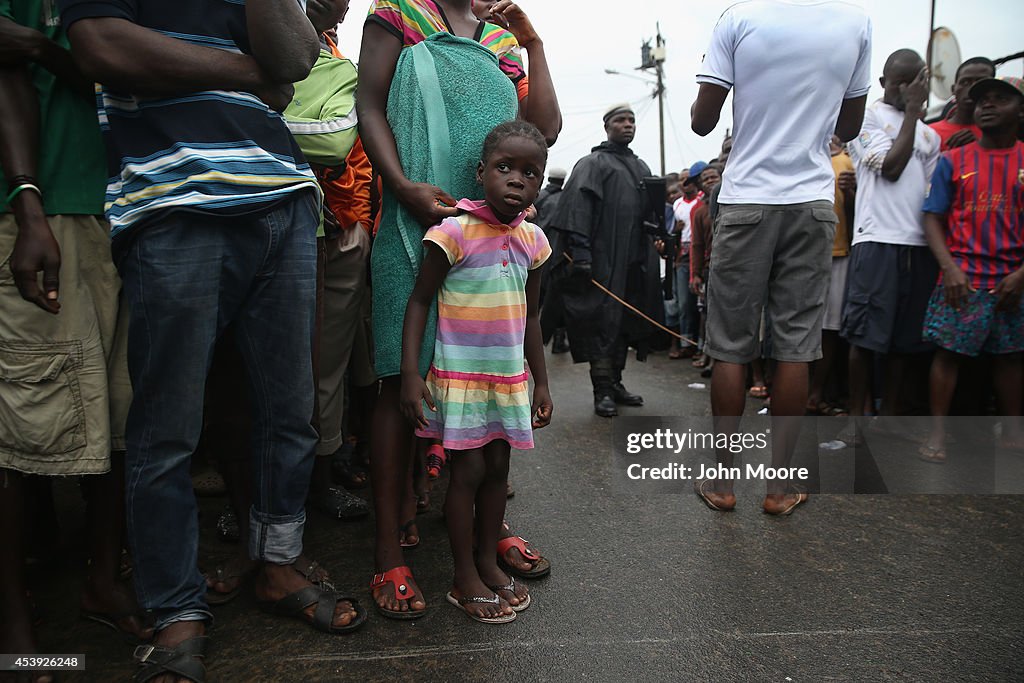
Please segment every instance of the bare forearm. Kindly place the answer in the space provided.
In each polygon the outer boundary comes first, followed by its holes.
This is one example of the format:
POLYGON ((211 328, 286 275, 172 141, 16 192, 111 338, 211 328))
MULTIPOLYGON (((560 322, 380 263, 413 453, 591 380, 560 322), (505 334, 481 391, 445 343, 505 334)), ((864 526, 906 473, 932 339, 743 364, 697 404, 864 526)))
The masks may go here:
POLYGON ((548 387, 548 378, 546 370, 546 362, 544 358, 542 337, 538 315, 532 314, 527 317, 526 323, 524 348, 526 360, 536 385, 548 387))
POLYGON ((9 19, 0 17, 0 44, 4 44, 0 51, 0 62, 14 63, 8 60, 15 59, 19 62, 30 61, 38 64, 49 71, 72 87, 82 92, 91 92, 93 85, 91 80, 85 78, 75 63, 69 51, 61 47, 36 30, 18 24, 9 19))
MULTIPOLYGON (((39 130, 39 102, 27 69, 22 66, 0 68, 0 163, 8 179, 18 176, 36 177, 37 169, 39 130)), ((25 190, 18 194, 11 204, 19 227, 31 223, 25 219, 44 215, 42 201, 38 194, 31 190, 25 190)))
POLYGON ((529 58, 529 95, 522 112, 522 118, 534 124, 540 130, 549 146, 554 145, 562 127, 562 119, 554 86, 546 58, 543 41, 538 38, 525 47, 529 58))
POLYGON ((357 112, 359 117, 360 137, 367 155, 375 171, 392 190, 398 192, 402 186, 409 183, 402 168, 393 133, 382 110, 361 105, 357 96, 357 112))
POLYGON ((904 119, 899 132, 884 160, 882 166, 881 173, 884 178, 892 182, 898 181, 907 165, 913 152, 914 141, 918 119, 910 112, 908 106, 908 112, 904 114, 904 119))
POLYGON ((402 350, 400 371, 402 375, 412 374, 419 375, 419 355, 422 344, 429 306, 413 298, 408 302, 404 318, 402 340, 402 350))
POLYGON ((85 76, 78 66, 70 52, 51 41, 45 39, 37 54, 36 62, 76 90, 85 94, 92 93, 94 85, 93 80, 85 76))
POLYGON ((924 220, 925 238, 940 268, 944 271, 957 267, 947 246, 946 239, 944 217, 936 214, 924 213, 924 220))
POLYGON ((194 45, 156 32, 123 19, 111 18, 96 18, 77 21, 69 28, 69 36, 76 61, 88 77, 115 90, 146 96, 170 96, 206 90, 233 90, 254 92, 270 80, 252 56, 194 45))
POLYGON ((12 67, 0 67, 0 164, 8 178, 20 175, 34 176, 36 172, 38 149, 39 104, 36 93, 32 85, 28 71, 23 65, 12 67))
POLYGON ((257 62, 273 80, 283 83, 294 83, 302 80, 307 76, 319 53, 319 40, 317 34, 296 0, 248 0, 245 7, 247 27, 253 55, 257 62))
POLYGON ((368 157, 375 171, 391 189, 396 191, 404 184, 409 182, 402 169, 393 132, 386 118, 387 100, 402 45, 383 28, 368 22, 365 26, 362 40, 359 81, 356 97, 356 104, 361 139, 368 157))

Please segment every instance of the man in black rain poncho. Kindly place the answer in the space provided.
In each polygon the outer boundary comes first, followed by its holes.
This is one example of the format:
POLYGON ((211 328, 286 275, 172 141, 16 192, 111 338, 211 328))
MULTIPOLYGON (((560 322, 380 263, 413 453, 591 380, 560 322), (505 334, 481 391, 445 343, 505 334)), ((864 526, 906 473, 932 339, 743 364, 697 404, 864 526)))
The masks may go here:
POLYGON ((627 391, 621 381, 629 346, 636 348, 638 361, 646 358, 648 340, 655 328, 591 283, 591 278, 660 323, 664 315, 659 272, 659 258, 644 223, 654 216, 643 179, 651 174, 648 166, 628 148, 635 135, 635 116, 629 104, 613 106, 603 117, 608 139, 577 163, 563 192, 557 210, 550 220, 555 257, 542 319, 546 338, 563 323, 567 330, 574 362, 589 362, 597 416, 610 417, 617 415, 616 405, 643 405, 642 397, 627 391))

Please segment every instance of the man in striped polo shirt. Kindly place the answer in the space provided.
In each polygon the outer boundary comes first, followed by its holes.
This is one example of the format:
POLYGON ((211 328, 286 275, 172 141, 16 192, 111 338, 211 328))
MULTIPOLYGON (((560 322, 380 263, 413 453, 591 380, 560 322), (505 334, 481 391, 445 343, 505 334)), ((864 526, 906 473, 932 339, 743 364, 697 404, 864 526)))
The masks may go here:
POLYGON ((153 647, 138 649, 136 657, 157 682, 204 678, 206 583, 197 566, 198 525, 188 466, 202 427, 203 390, 215 339, 231 323, 250 378, 253 407, 254 503, 250 513, 250 556, 262 564, 256 583, 257 597, 277 612, 303 618, 326 632, 352 626, 359 618, 352 604, 320 591, 295 569, 302 552, 304 510, 317 435, 310 424, 313 408, 311 345, 314 316, 316 242, 321 200, 314 177, 279 113, 291 100, 293 82, 304 79, 318 55, 318 38, 299 3, 273 0, 226 2, 135 0, 59 0, 74 55, 85 73, 99 83, 98 111, 107 146, 109 169, 106 210, 130 319, 128 360, 134 392, 127 427, 127 519, 139 603, 153 615, 158 633, 153 647))

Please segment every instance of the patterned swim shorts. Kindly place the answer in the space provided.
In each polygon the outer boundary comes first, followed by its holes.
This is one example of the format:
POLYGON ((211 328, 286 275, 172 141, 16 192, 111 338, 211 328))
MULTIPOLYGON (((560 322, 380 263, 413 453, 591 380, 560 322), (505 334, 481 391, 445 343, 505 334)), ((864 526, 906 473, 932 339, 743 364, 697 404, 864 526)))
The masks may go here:
POLYGON ((996 296, 983 289, 969 294, 967 304, 958 312, 952 309, 945 301, 944 285, 936 285, 928 305, 924 323, 923 338, 955 353, 974 357, 984 353, 999 355, 1024 351, 1024 298, 1015 310, 996 310, 996 296))

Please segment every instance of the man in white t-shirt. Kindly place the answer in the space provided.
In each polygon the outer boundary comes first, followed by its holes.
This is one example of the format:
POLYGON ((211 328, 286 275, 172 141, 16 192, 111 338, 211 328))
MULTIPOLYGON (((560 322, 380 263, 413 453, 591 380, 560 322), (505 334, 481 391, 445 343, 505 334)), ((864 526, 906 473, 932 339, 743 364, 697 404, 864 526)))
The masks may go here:
POLYGON ((890 54, 882 73, 883 98, 869 105, 860 134, 847 147, 857 175, 856 210, 841 333, 849 343, 850 415, 863 416, 875 353, 886 354, 882 415, 894 415, 906 355, 927 351, 930 345, 922 340, 923 321, 929 298, 937 280, 938 266, 926 242, 921 209, 940 153, 941 136, 920 120, 928 90, 928 77, 924 61, 915 51, 903 49, 890 54))
MULTIPOLYGON (((763 310, 771 325, 772 357, 777 361, 772 398, 773 430, 773 466, 784 466, 791 459, 799 427, 797 420, 778 417, 804 415, 808 391, 808 363, 821 357, 821 330, 836 218, 833 210, 834 180, 828 144, 833 131, 847 141, 859 132, 870 83, 871 22, 863 9, 842 0, 752 0, 735 4, 721 15, 697 79, 701 88, 691 111, 693 131, 705 136, 715 128, 728 93, 735 87, 733 107, 734 143, 721 187, 707 294, 706 352, 716 360, 712 386, 712 408, 719 432, 736 432, 745 404, 745 365, 759 356, 759 325, 763 310)), ((762 508, 770 514, 787 514, 808 498, 806 493, 772 480, 762 508)), ((697 481, 696 491, 713 510, 730 510, 736 505, 731 480, 697 481)), ((717 451, 718 462, 731 467, 732 453, 723 448, 717 451)))

